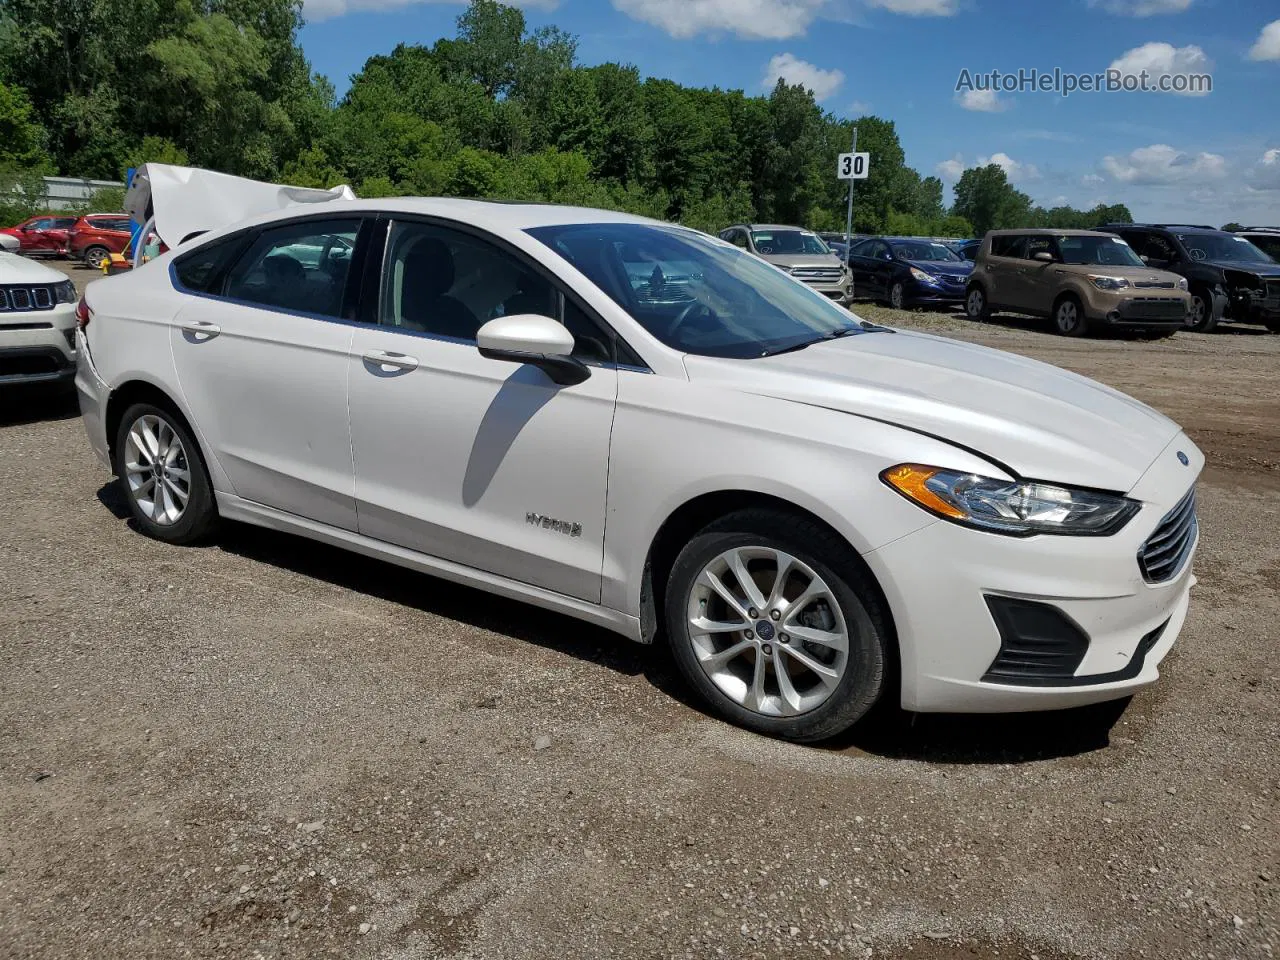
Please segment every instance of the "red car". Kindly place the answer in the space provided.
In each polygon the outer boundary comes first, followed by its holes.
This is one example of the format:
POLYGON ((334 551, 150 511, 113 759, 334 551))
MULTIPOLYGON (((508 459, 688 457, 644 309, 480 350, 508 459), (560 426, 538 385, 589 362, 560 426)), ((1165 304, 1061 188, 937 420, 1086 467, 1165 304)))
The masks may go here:
POLYGON ((70 232, 68 247, 69 257, 82 259, 91 268, 99 269, 111 253, 123 253, 129 245, 132 232, 132 223, 126 214, 88 214, 79 218, 70 232))
POLYGON ((19 253, 30 256, 58 256, 65 255, 70 231, 78 218, 71 216, 55 216, 46 214, 32 217, 14 227, 0 229, 1 232, 17 238, 20 244, 19 253))

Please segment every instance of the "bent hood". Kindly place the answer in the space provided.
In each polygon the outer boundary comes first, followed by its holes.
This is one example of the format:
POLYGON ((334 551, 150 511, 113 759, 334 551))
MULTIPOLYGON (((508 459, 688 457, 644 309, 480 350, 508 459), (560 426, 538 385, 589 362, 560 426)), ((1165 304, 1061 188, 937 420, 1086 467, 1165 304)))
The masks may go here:
POLYGON ((923 432, 977 452, 1026 478, 1120 492, 1128 491, 1180 431, 1177 424, 1147 406, 1111 388, 1053 366, 1005 352, 918 333, 889 331, 857 335, 814 345, 800 351, 754 360, 730 360, 689 355, 685 362, 691 381, 721 381, 745 392, 834 409, 923 432))
POLYGON ((355 194, 345 185, 329 190, 307 188, 261 182, 209 170, 148 162, 136 171, 127 191, 124 208, 136 226, 141 226, 154 216, 156 232, 167 247, 174 249, 192 234, 216 229, 256 215, 301 204, 320 204, 341 199, 355 199, 355 194))

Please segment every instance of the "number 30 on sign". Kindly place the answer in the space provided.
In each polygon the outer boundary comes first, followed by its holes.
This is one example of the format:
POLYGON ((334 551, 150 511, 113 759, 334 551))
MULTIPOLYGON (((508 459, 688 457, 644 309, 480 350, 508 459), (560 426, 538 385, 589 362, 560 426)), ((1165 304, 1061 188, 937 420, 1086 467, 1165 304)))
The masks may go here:
POLYGON ((838 178, 846 180, 857 180, 869 178, 870 153, 843 153, 838 156, 838 178))

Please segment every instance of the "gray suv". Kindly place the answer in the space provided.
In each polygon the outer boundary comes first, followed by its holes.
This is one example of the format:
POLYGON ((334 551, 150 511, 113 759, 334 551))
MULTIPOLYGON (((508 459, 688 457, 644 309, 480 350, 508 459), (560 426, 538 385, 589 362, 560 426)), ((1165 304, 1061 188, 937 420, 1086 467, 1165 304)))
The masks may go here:
POLYGON ((847 267, 816 233, 798 227, 778 225, 736 225, 721 232, 720 237, 774 265, 823 294, 845 306, 852 302, 854 290, 852 278, 847 267))

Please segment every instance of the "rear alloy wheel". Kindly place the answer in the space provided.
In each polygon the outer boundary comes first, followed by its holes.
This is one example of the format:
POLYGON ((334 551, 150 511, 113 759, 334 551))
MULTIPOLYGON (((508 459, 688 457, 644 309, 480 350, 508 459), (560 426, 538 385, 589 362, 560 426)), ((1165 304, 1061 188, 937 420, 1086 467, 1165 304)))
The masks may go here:
POLYGON ((1217 319, 1214 315, 1214 298, 1207 290, 1192 290, 1190 308, 1186 321, 1186 326, 1190 331, 1205 333, 1212 332, 1217 326, 1217 319))
POLYGON ((989 307, 987 303, 984 290, 979 286, 971 286, 966 296, 965 307, 966 316, 972 321, 979 322, 985 322, 990 316, 989 307))
POLYGON ((101 270, 103 263, 109 258, 109 252, 106 247, 94 246, 86 250, 83 257, 84 263, 91 268, 97 270, 101 270))
POLYGON ((676 659, 687 679, 722 716, 745 727, 801 743, 831 737, 852 725, 876 703, 884 686, 886 621, 876 591, 847 560, 848 547, 819 525, 772 511, 752 510, 729 516, 705 529, 684 548, 673 567, 666 596, 668 632, 676 659))
POLYGON ((900 310, 905 309, 905 290, 904 285, 900 282, 894 282, 890 288, 889 295, 889 304, 893 309, 900 310))
POLYGON ((1054 310, 1054 321, 1057 332, 1064 336, 1073 337, 1083 336, 1087 331, 1088 327, 1087 320, 1079 303, 1074 296, 1066 296, 1059 301, 1054 310))
POLYGON ((157 539, 176 544, 193 543, 203 538, 213 526, 216 516, 211 484, 193 438, 181 420, 169 411, 150 404, 136 404, 127 410, 117 433, 115 452, 115 467, 132 513, 143 532, 157 539))

